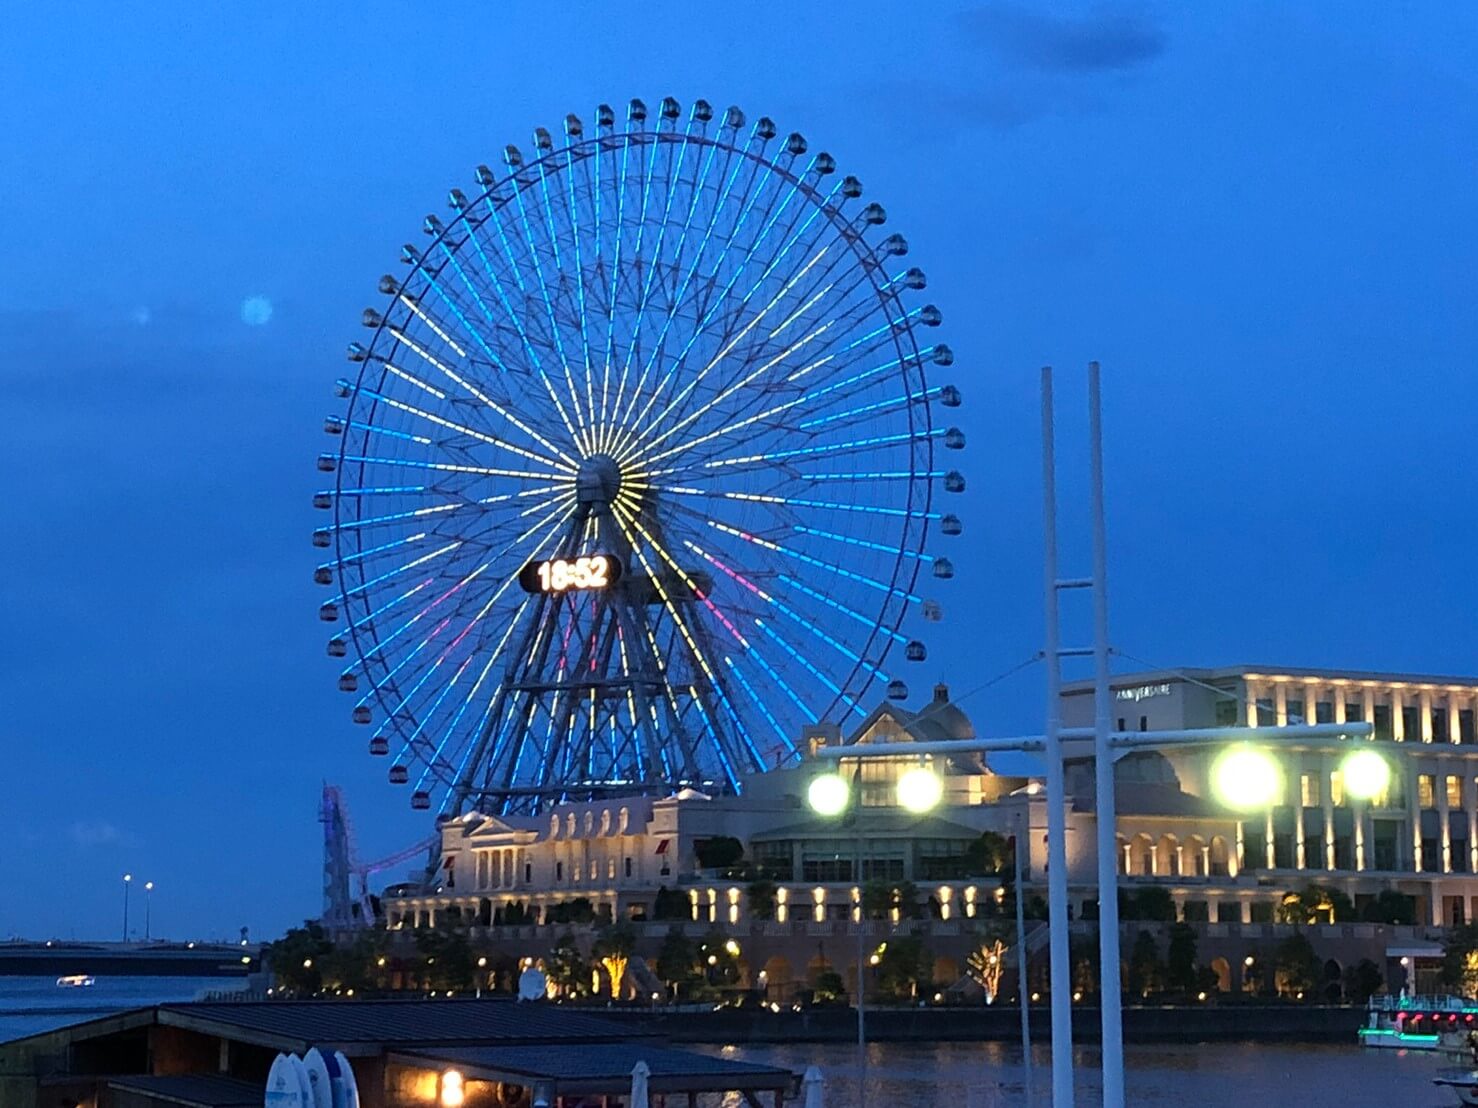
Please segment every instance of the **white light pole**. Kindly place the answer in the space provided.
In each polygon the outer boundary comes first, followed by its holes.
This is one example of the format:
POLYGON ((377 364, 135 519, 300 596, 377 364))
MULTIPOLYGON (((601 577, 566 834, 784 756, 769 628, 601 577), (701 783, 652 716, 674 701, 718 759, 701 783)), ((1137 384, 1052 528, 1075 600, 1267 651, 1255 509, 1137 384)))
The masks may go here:
POLYGON ((1046 704, 1044 741, 1047 764, 1047 844, 1052 1101, 1055 1108, 1072 1108, 1074 1102, 1069 941, 1066 919, 1068 910, 1065 777, 1061 741, 1061 660, 1064 654, 1082 654, 1080 649, 1061 650, 1058 593, 1063 586, 1058 577, 1053 388, 1051 367, 1043 367, 1041 374, 1041 409, 1043 445, 1044 604, 1045 624, 1046 704))
POLYGON ((123 904, 123 926, 122 941, 126 943, 128 939, 129 893, 132 877, 132 873, 125 873, 123 876, 123 889, 124 893, 123 904))
POLYGON ((1024 898, 1023 853, 1028 841, 1027 833, 1029 828, 1030 812, 1028 798, 1019 814, 1016 841, 1013 845, 1013 859, 1015 886, 1015 914, 1018 960, 1018 988, 1022 1045, 1028 1102, 1032 1096, 1033 1076, 1033 1063, 1031 1051, 1030 1008, 1028 985, 1028 959, 1024 923, 1024 898))
POLYGON ((151 881, 147 881, 144 886, 146 897, 145 941, 148 942, 151 936, 151 895, 155 883, 151 881))

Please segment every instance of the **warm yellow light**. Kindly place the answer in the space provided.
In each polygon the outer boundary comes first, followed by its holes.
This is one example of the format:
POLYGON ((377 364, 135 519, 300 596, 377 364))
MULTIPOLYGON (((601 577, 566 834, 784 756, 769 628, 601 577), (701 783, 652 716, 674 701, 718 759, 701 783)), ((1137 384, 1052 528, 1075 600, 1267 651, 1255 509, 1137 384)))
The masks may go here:
POLYGON ((463 1075, 459 1071, 453 1070, 447 1070, 441 1076, 439 1102, 442 1108, 461 1108, 465 1099, 465 1092, 463 1075))
POLYGON ((1354 752, 1342 761, 1341 770, 1346 793, 1357 800, 1371 800, 1384 794, 1388 789, 1391 777, 1390 766, 1386 759, 1374 750, 1365 749, 1354 752))
POLYGON ((826 773, 813 778, 807 789, 807 803, 813 811, 820 815, 829 817, 841 814, 847 808, 850 798, 850 790, 847 782, 837 773, 826 773))
POLYGON ((735 940, 731 939, 725 943, 725 949, 730 956, 737 957, 740 953, 740 948, 738 944, 735 940))
POLYGON ((308 969, 312 967, 313 963, 311 959, 305 959, 303 962, 303 968, 308 969))
POLYGON ((940 803, 943 793, 943 781, 936 773, 923 766, 916 766, 904 772, 899 779, 897 788, 899 804, 910 812, 922 813, 930 811, 940 803))
POLYGON ((1274 804, 1282 789, 1282 776, 1277 762, 1265 752, 1249 746, 1233 746, 1219 756, 1212 767, 1212 789, 1219 802, 1230 808, 1241 811, 1253 811, 1268 808, 1274 804))

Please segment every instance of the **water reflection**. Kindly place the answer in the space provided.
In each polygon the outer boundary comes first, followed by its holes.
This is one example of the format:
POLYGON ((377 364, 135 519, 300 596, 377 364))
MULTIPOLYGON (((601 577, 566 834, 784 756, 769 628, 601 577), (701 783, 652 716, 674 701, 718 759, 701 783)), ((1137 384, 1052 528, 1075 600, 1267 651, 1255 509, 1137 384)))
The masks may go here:
MULTIPOLYGON (((1395 1104, 1402 1108, 1453 1108, 1455 1095, 1430 1085, 1431 1075, 1445 1063, 1429 1055, 1392 1051, 1363 1051, 1354 1046, 1275 1046, 1233 1043, 1223 1044, 1134 1046, 1127 1049, 1126 1099, 1130 1105, 1192 1105, 1196 1108, 1327 1108, 1395 1104)), ((1047 1108, 1050 1104, 1050 1051, 1043 1045, 1034 1050, 1030 1078, 1018 1046, 999 1043, 943 1043, 935 1044, 870 1044, 866 1108, 913 1106, 925 1108, 1047 1108)), ((854 1108, 858 1104, 856 1048, 846 1043, 726 1046, 721 1053, 732 1059, 775 1063, 799 1070, 814 1062, 826 1075, 827 1108, 854 1108)), ((1085 1046, 1076 1050, 1078 1105, 1095 1106, 1101 1102, 1098 1050, 1085 1046)))

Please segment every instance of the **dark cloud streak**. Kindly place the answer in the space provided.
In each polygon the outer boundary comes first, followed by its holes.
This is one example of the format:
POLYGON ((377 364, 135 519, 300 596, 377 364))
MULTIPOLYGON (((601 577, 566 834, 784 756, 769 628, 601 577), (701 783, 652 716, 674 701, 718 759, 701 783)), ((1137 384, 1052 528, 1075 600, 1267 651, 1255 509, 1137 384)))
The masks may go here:
POLYGON ((1080 17, 1057 16, 1010 4, 995 4, 959 15, 960 25, 1009 63, 1046 72, 1072 74, 1087 74, 1127 70, 1153 62, 1165 52, 1168 42, 1165 32, 1143 15, 1102 9, 1080 17))

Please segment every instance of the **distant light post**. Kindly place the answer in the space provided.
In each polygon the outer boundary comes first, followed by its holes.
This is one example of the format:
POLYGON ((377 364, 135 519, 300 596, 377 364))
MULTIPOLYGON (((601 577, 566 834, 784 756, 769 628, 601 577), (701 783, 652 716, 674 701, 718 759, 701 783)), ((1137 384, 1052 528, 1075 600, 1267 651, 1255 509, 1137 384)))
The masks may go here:
MULTIPOLYGON (((480 999, 482 994, 483 982, 488 961, 486 956, 480 956, 477 963, 479 971, 476 977, 476 985, 475 996, 480 999)), ((383 964, 383 958, 380 963, 383 964)))
POLYGON ((154 882, 149 881, 144 884, 146 896, 146 911, 145 934, 145 941, 148 942, 151 936, 151 896, 154 886, 154 882))
POLYGON ((123 920, 122 941, 126 943, 128 939, 129 893, 129 891, 132 880, 132 873, 125 873, 123 876, 123 887, 124 891, 123 908, 123 920))
MULTIPOLYGON (((806 800, 813 812, 825 818, 845 817, 854 831, 854 850, 857 897, 856 998, 858 1065, 858 1107, 866 1108, 867 1063, 865 1021, 865 971, 869 960, 866 955, 864 890, 862 867, 862 834, 858 818, 861 806, 860 769, 851 784, 836 771, 822 773, 813 778, 807 787, 806 800)), ((943 780, 920 760, 919 764, 905 771, 897 782, 897 800, 902 807, 915 814, 924 814, 936 807, 943 798, 943 780)), ((877 965, 880 959, 874 953, 870 964, 877 965)))

